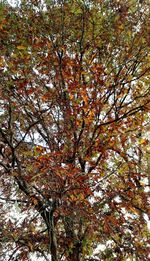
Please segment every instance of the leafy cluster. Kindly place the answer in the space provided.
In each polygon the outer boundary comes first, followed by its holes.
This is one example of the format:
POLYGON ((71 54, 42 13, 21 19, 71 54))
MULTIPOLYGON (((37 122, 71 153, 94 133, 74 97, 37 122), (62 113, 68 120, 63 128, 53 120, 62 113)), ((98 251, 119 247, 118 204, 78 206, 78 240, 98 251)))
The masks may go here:
POLYGON ((147 135, 149 131, 148 121, 150 100, 149 91, 149 30, 148 20, 149 8, 148 1, 122 0, 93 0, 85 1, 63 0, 55 1, 23 0, 13 7, 7 3, 0 3, 0 75, 1 79, 0 86, 0 176, 1 188, 0 192, 1 218, 0 240, 1 244, 1 260, 32 260, 32 256, 36 253, 36 258, 55 261, 64 260, 74 261, 99 260, 148 260, 148 233, 146 220, 148 212, 148 159, 149 153, 147 135))

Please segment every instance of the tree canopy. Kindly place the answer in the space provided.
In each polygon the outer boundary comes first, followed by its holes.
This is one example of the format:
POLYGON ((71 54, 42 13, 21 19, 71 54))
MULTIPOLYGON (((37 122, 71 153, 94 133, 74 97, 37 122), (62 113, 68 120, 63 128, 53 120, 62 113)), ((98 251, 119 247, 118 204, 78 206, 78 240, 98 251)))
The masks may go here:
POLYGON ((0 7, 0 147, 0 181, 1 185, 0 194, 0 224, 1 260, 32 260, 33 255, 38 259, 57 261, 116 260, 148 260, 148 232, 147 225, 148 203, 148 158, 149 154, 148 145, 148 139, 149 127, 148 123, 150 99, 149 90, 149 6, 147 0, 92 0, 61 0, 57 1, 51 0, 23 0, 13 6, 6 2, 1 2, 0 7))

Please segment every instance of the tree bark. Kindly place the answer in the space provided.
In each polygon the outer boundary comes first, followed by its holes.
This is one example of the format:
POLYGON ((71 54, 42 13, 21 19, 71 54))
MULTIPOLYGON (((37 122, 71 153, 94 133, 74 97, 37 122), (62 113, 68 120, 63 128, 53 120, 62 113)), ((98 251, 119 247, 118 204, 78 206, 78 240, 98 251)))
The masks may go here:
POLYGON ((58 261, 57 250, 57 242, 55 232, 55 230, 53 216, 52 216, 50 220, 50 235, 51 243, 50 247, 52 259, 52 261, 58 261))

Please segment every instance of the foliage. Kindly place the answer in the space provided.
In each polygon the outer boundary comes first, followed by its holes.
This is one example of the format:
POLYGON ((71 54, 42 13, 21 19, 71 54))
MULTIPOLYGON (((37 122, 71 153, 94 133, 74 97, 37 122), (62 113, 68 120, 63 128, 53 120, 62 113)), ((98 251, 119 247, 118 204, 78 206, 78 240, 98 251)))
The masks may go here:
POLYGON ((48 261, 51 255, 51 261, 66 260, 78 261, 85 260, 126 260, 130 258, 137 260, 147 260, 148 254, 148 232, 145 218, 148 211, 148 140, 146 136, 148 132, 149 100, 149 65, 148 48, 149 44, 148 19, 149 10, 148 1, 121 0, 85 1, 64 0, 54 1, 22 0, 17 6, 13 7, 5 2, 0 4, 0 36, 1 40, 0 75, 1 79, 0 92, 0 141, 1 223, 2 227, 0 231, 1 248, 1 260, 29 260, 34 253, 48 261), (100 245, 102 250, 94 251, 100 245))

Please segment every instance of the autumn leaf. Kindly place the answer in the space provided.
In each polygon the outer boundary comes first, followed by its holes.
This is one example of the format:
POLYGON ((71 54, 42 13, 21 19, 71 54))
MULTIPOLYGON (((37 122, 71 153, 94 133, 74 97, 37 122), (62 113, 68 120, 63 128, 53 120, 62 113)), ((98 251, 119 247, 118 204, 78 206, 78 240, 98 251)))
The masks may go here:
POLYGON ((26 46, 20 45, 18 45, 17 48, 19 50, 26 50, 26 46))

